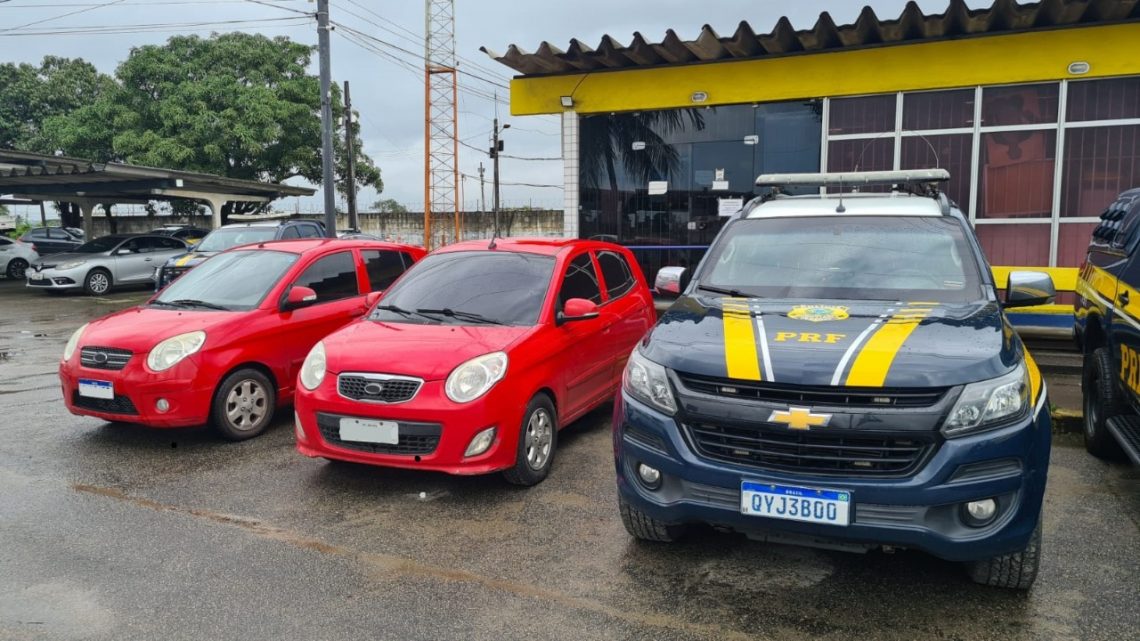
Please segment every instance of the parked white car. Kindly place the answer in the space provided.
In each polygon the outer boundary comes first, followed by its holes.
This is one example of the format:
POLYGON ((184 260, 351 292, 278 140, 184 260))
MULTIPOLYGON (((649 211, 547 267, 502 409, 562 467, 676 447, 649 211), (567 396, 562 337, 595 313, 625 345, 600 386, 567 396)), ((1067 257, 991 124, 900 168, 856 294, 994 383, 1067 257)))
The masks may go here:
POLYGON ((0 272, 9 278, 23 280, 27 269, 33 262, 39 259, 39 255, 35 250, 33 245, 5 237, 0 237, 0 272))

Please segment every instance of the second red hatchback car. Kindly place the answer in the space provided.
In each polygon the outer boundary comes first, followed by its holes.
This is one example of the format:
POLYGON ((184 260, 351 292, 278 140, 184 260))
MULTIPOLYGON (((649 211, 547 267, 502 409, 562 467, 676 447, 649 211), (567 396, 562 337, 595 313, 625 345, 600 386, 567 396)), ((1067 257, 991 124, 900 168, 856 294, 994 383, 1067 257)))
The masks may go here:
POLYGON ((612 398, 631 349, 655 322, 654 301, 629 250, 613 244, 569 239, 501 239, 491 246, 485 241, 460 243, 435 251, 407 272, 367 317, 317 342, 302 366, 296 395, 297 448, 307 456, 387 466, 440 471, 456 474, 480 474, 502 471, 511 483, 533 485, 547 477, 556 450, 558 429, 612 398))
POLYGON ((365 314, 370 304, 413 262, 425 254, 422 248, 378 242, 325 239, 269 242, 237 248, 211 258, 158 293, 144 305, 107 316, 79 328, 67 343, 59 371, 65 403, 72 413, 157 427, 178 427, 211 424, 227 439, 240 440, 259 435, 271 422, 276 408, 291 401, 298 369, 312 346, 322 337, 365 314))

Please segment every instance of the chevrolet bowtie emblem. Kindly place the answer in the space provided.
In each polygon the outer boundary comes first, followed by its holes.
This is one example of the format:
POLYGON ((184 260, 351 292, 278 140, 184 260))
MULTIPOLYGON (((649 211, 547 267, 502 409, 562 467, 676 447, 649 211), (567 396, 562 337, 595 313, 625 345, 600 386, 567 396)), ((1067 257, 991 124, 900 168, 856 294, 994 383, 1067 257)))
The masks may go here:
POLYGON ((789 429, 798 430, 808 430, 813 427, 822 427, 828 424, 832 416, 831 414, 814 414, 807 408, 791 407, 787 410, 774 410, 767 421, 774 423, 785 424, 789 429))

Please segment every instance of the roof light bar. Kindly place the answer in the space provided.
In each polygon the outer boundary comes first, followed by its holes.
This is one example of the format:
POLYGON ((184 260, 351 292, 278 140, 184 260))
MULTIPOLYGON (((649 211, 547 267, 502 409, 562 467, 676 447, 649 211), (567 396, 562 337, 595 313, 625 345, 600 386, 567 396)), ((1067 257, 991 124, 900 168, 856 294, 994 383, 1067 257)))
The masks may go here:
POLYGON ((776 187, 783 186, 850 186, 854 187, 866 185, 923 183, 943 182, 950 180, 950 174, 946 169, 936 168, 934 169, 823 173, 762 174, 756 178, 756 185, 776 187))

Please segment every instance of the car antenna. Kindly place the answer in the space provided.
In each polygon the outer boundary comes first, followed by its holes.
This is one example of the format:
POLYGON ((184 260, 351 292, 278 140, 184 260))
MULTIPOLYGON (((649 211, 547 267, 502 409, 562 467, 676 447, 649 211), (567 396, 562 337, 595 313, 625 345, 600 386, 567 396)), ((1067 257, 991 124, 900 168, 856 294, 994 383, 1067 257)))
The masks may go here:
POLYGON ((840 177, 839 189, 839 201, 838 205, 836 209, 836 213, 844 213, 846 210, 845 206, 843 202, 843 193, 844 193, 842 177, 840 177))
POLYGON ((497 246, 496 239, 499 235, 498 220, 497 212, 496 211, 495 222, 493 229, 493 233, 488 246, 488 250, 495 250, 497 246))

